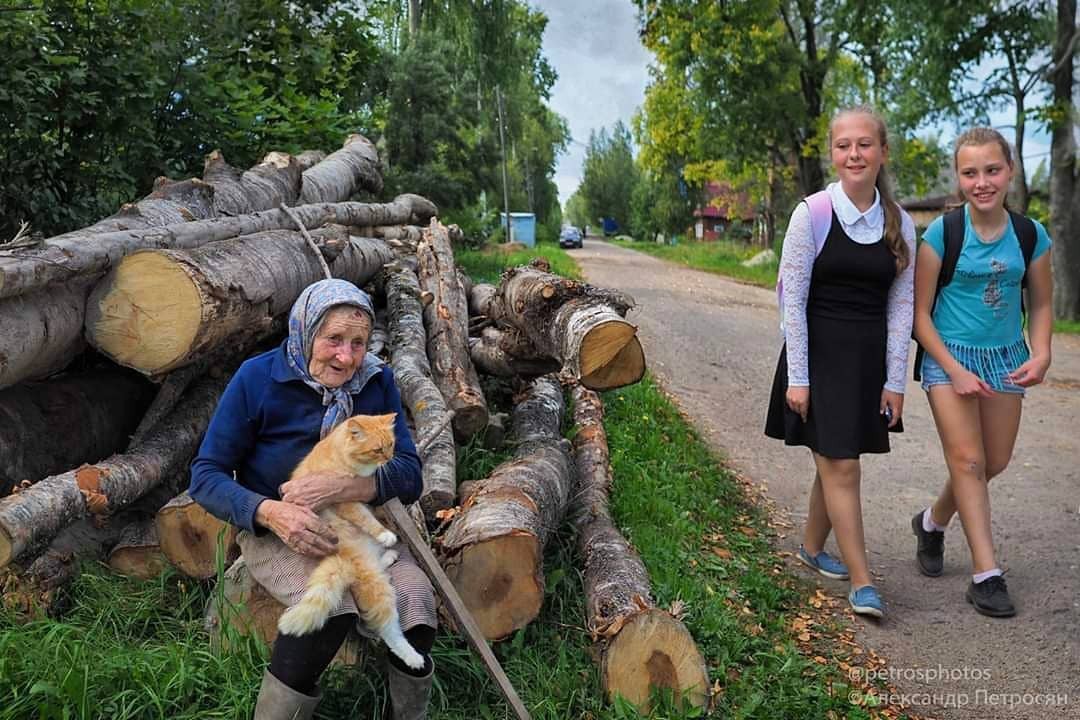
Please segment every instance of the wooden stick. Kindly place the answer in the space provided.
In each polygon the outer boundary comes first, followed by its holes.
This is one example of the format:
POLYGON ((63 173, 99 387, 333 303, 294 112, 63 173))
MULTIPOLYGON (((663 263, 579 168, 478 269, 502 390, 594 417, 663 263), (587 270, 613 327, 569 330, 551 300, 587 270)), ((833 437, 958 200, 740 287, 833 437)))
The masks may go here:
POLYGON ((278 206, 296 225, 309 246, 316 255, 324 274, 325 278, 329 279, 333 277, 329 267, 319 248, 303 223, 293 210, 283 203, 278 206))
POLYGON ((396 527, 399 535, 404 538, 413 554, 435 586, 457 624, 464 632, 467 642, 480 656, 490 675, 519 720, 531 720, 531 717, 487 643, 483 635, 451 582, 438 563, 427 544, 422 539, 399 499, 393 497, 383 505, 396 527))

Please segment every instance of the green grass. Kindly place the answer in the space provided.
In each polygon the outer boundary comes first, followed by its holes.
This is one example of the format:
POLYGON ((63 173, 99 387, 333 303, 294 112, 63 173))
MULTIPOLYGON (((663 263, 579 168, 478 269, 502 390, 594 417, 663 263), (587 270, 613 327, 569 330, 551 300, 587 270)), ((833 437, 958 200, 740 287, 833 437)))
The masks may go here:
POLYGON ((1054 333, 1076 334, 1080 334, 1080 321, 1072 321, 1056 320, 1054 324, 1054 333))
POLYGON ((687 242, 672 246, 646 242, 636 242, 616 241, 614 244, 648 254, 693 268, 727 276, 738 280, 770 289, 775 287, 778 266, 776 262, 756 267, 744 267, 741 263, 757 254, 762 249, 731 241, 719 240, 714 242, 687 242))
POLYGON ((531 248, 514 245, 511 249, 498 245, 490 245, 478 250, 455 250, 455 261, 477 282, 497 283, 500 276, 504 269, 527 263, 538 256, 546 259, 551 263, 551 272, 575 279, 581 279, 580 269, 570 256, 555 243, 538 243, 535 247, 531 248))
MULTIPOLYGON (((790 628, 793 614, 805 611, 810 589, 792 578, 770 545, 767 518, 648 376, 640 384, 605 394, 607 430, 615 479, 611 508, 617 524, 639 550, 652 578, 655 601, 664 608, 677 599, 686 605, 684 619, 720 688, 712 718, 868 718, 867 710, 847 702, 848 689, 836 664, 846 658, 834 647, 813 651, 828 658, 824 665, 799 652, 790 628)), ((92 565, 70 588, 70 607, 61 618, 25 622, 4 609, 0 616, 0 720, 89 718, 128 719, 250 718, 268 652, 256 643, 232 638, 229 654, 213 653, 201 619, 213 585, 185 579, 169 571, 154 581, 140 582, 113 576, 104 566, 92 565)), ((545 556, 546 590, 544 607, 536 620, 494 649, 528 708, 537 720, 618 720, 639 717, 626 703, 606 704, 590 637, 585 629, 584 591, 571 537, 563 529, 549 544, 545 556)), ((507 708, 474 655, 458 639, 443 632, 433 652, 437 669, 431 717, 455 720, 508 717, 507 708)), ((358 668, 333 668, 323 677, 324 695, 317 718, 380 718, 386 699, 379 656, 370 654, 358 668)), ((490 451, 474 441, 459 450, 459 481, 485 477, 510 451, 490 451)), ((651 718, 688 718, 669 698, 658 697, 651 718)), ((542 247, 560 266, 573 265, 568 255, 542 247)), ((486 256, 464 257, 462 264, 491 266, 486 256)), ((488 398, 506 405, 508 395, 491 390, 488 398)), ((533 257, 533 250, 514 259, 533 257)))

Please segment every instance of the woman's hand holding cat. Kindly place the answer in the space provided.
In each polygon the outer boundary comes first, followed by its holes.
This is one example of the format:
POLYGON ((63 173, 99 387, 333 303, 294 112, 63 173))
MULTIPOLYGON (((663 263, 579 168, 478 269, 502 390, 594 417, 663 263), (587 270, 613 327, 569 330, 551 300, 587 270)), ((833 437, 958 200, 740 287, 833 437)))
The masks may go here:
POLYGON ((308 508, 315 512, 333 504, 358 501, 368 503, 375 499, 376 494, 374 478, 370 476, 358 476, 329 471, 320 471, 299 477, 282 484, 279 489, 283 501, 308 508))
POLYGON ((256 522, 274 532, 290 549, 300 554, 315 557, 322 557, 335 552, 338 540, 332 529, 309 508, 287 502, 268 500, 263 500, 256 510, 256 522))

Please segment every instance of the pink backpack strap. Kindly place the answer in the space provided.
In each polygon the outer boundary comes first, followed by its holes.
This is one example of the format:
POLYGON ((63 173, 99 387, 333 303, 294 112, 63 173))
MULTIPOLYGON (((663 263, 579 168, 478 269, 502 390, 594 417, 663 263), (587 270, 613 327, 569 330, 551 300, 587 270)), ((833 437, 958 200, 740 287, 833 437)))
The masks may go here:
MULTIPOLYGON (((815 245, 815 257, 820 254, 830 231, 832 222, 832 209, 831 198, 826 190, 821 190, 806 197, 803 201, 807 204, 810 216, 812 235, 815 245)), ((781 320, 783 309, 782 280, 778 277, 776 289, 778 297, 778 302, 781 309, 781 320)))
POLYGON ((815 256, 820 254, 831 227, 832 219, 832 208, 831 199, 826 189, 807 196, 804 200, 809 208, 812 232, 815 244, 815 256))

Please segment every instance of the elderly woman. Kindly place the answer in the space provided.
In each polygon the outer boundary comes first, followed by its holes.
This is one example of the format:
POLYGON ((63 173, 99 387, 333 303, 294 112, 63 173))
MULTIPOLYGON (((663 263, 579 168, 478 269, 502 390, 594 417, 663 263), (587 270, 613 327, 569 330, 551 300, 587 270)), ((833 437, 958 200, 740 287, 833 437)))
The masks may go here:
MULTIPOLYGON (((276 349, 249 359, 240 367, 226 388, 192 467, 191 496, 212 514, 241 528, 238 541, 249 572, 258 583, 287 607, 298 602, 319 559, 335 550, 337 539, 316 513, 322 508, 338 502, 360 501, 377 505, 395 496, 405 504, 417 500, 422 486, 419 458, 406 424, 392 370, 365 348, 375 316, 370 298, 363 291, 343 280, 323 280, 305 288, 290 311, 288 339, 276 349), (397 413, 395 457, 370 477, 317 473, 287 481, 294 466, 336 425, 352 415, 397 413)), ((278 635, 254 711, 256 720, 311 718, 319 698, 316 682, 360 617, 349 593, 321 631, 302 636, 278 635)), ((437 624, 432 586, 404 545, 397 544, 398 558, 388 571, 397 594, 400 622, 411 645, 426 658, 422 671, 413 671, 389 653, 389 694, 395 720, 420 720, 425 717, 434 672, 430 654, 437 624)))

